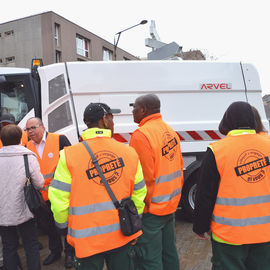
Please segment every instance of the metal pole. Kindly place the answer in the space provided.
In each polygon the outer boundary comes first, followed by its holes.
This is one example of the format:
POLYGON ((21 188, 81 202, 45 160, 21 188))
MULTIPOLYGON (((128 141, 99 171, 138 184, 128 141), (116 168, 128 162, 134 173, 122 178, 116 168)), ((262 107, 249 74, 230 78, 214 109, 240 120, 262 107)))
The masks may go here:
POLYGON ((147 22, 147 20, 142 20, 141 22, 137 24, 127 28, 115 34, 114 39, 114 59, 116 62, 117 55, 116 50, 117 52, 117 46, 122 32, 124 32, 137 26, 142 24, 146 24, 147 22), (116 42, 115 40, 115 36, 118 35, 117 38, 116 42))

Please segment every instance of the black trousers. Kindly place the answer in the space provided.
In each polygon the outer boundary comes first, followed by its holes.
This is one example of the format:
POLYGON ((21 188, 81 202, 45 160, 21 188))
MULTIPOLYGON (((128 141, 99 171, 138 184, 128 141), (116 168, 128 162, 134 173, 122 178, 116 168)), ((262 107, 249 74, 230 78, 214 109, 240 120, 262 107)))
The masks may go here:
MULTIPOLYGON (((58 231, 54 221, 53 214, 50 207, 51 205, 49 199, 46 203, 48 207, 47 209, 45 208, 41 208, 35 215, 37 222, 39 230, 40 229, 46 234, 48 235, 49 248, 52 254, 53 253, 61 253, 63 249, 62 240, 61 241, 61 236, 58 231)), ((74 248, 68 244, 65 236, 64 247, 65 247, 64 251, 66 255, 74 255, 74 248)))
POLYGON ((36 226, 34 219, 30 219, 30 220, 26 222, 16 226, 0 226, 0 233, 2 238, 3 250, 3 254, 4 270, 17 270, 18 262, 18 256, 17 251, 19 243, 19 239, 18 232, 20 234, 26 254, 27 264, 27 270, 41 270, 40 263, 40 257, 38 239, 37 231, 36 226))

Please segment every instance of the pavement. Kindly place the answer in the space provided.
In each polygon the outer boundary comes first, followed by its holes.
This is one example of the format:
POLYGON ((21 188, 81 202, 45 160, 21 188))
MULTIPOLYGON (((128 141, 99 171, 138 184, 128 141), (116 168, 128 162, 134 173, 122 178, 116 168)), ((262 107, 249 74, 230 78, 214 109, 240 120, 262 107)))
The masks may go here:
MULTIPOLYGON (((186 220, 182 215, 176 217, 176 226, 177 246, 178 252, 180 259, 180 266, 181 270, 211 270, 211 244, 210 240, 203 240, 197 239, 195 235, 192 231, 192 224, 186 220)), ((40 234, 39 239, 42 244, 43 244, 44 248, 40 250, 41 262, 48 256, 50 252, 49 253, 47 238, 45 235, 40 234)), ((64 255, 63 253, 61 259, 50 265, 41 267, 42 270, 65 270, 64 263, 64 255)), ((26 269, 26 259, 23 248, 20 244, 19 250, 18 250, 24 270, 26 269)), ((163 270, 169 270, 168 268, 163 270)), ((124 269, 118 269, 121 270, 126 270, 124 269)), ((106 270, 106 267, 103 269, 106 270)))

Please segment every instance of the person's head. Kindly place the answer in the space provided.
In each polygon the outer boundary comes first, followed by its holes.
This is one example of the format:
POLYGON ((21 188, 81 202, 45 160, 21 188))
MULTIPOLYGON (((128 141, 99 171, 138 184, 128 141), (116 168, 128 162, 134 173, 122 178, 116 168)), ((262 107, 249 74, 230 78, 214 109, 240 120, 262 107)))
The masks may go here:
POLYGON ((260 114, 259 113, 257 109, 253 106, 252 105, 253 114, 254 112, 255 122, 255 127, 256 133, 265 132, 266 132, 266 130, 261 120, 260 114))
POLYGON ((14 124, 10 124, 5 126, 4 126, 1 131, 1 138, 3 145, 3 146, 16 145, 20 144, 21 139, 22 135, 22 131, 21 128, 14 124))
POLYGON ((11 124, 15 124, 15 119, 14 115, 13 115, 9 113, 4 113, 3 115, 2 113, 0 124, 1 122, 1 128, 2 128, 7 125, 11 124))
POLYGON ((133 112, 133 118, 135 123, 140 123, 142 119, 143 119, 149 115, 157 113, 160 113, 160 101, 157 95, 153 94, 149 94, 138 97, 137 99, 136 99, 134 104, 133 105, 133 109, 132 114, 133 112))
POLYGON ((229 131, 237 129, 251 129, 255 130, 255 119, 254 114, 252 108, 250 104, 246 102, 239 101, 231 104, 226 111, 219 125, 219 130, 223 135, 227 135, 229 131))
POLYGON ((84 115, 84 122, 87 126, 88 128, 92 128, 96 127, 104 129, 110 129, 112 133, 112 135, 114 130, 113 113, 119 113, 122 111, 119 109, 111 109, 107 104, 101 103, 91 103, 85 108, 84 115))
POLYGON ((36 143, 39 144, 41 141, 43 137, 45 130, 45 128, 41 119, 36 117, 34 117, 27 120, 25 130, 27 133, 28 137, 36 143))

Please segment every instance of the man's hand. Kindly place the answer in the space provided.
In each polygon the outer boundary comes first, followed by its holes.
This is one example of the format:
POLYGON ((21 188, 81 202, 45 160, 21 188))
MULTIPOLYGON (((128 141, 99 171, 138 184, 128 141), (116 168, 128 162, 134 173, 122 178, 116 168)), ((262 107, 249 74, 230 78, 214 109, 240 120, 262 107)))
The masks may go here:
POLYGON ((138 238, 135 238, 131 243, 131 245, 135 245, 137 242, 138 238))
MULTIPOLYGON (((201 233, 203 234, 196 234, 198 239, 202 240, 206 240, 210 238, 207 237, 207 235, 204 234, 206 233, 201 233)), ((208 236, 212 236, 211 235, 211 231, 209 231, 207 232, 208 236)))

